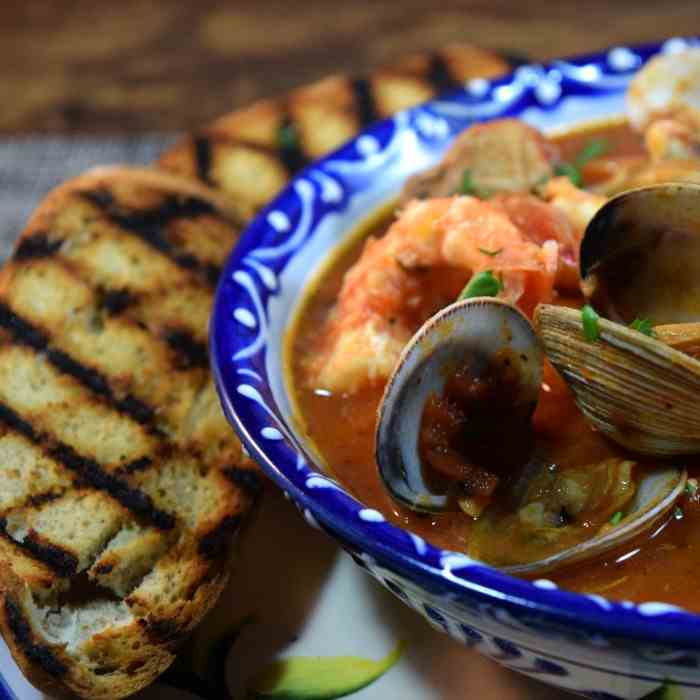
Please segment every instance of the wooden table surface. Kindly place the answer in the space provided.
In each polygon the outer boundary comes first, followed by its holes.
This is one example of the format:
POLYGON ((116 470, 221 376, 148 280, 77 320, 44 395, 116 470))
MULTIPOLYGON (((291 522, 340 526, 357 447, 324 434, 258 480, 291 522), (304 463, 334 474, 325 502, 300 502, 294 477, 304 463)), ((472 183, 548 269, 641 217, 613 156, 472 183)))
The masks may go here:
POLYGON ((698 0, 637 0, 630 2, 623 0, 471 0, 436 2, 421 0, 232 0, 223 3, 212 0, 2 0, 0 10, 0 129, 4 133, 50 132, 125 133, 191 129, 259 97, 275 95, 336 70, 359 73, 410 51, 441 46, 452 41, 471 41, 483 46, 523 54, 537 60, 598 49, 614 44, 651 41, 700 31, 698 0))

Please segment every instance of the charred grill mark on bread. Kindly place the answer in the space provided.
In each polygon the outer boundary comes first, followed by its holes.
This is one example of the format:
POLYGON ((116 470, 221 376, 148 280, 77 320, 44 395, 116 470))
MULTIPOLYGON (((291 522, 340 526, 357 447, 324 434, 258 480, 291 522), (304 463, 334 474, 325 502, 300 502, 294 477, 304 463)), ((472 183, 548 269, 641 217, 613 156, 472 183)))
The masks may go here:
POLYGON ((135 235, 156 250, 165 255, 183 270, 196 273, 210 286, 214 287, 220 273, 220 269, 198 259, 193 253, 180 250, 168 237, 167 228, 176 219, 191 219, 205 215, 217 215, 216 210, 209 203, 197 198, 187 197, 182 198, 173 196, 166 197, 162 204, 153 208, 140 210, 128 209, 118 204, 110 193, 105 190, 83 192, 84 199, 97 207, 115 224, 121 229, 135 235))
MULTIPOLYGON (((141 425, 150 426, 153 421, 155 410, 144 402, 130 394, 118 399, 114 394, 107 379, 94 369, 86 367, 73 359, 63 351, 55 349, 47 349, 47 358, 56 368, 74 377, 85 386, 92 390, 95 394, 105 399, 119 411, 130 417, 141 425)), ((155 434, 161 434, 155 428, 155 434)))
POLYGON ((14 410, 0 402, 0 421, 10 428, 14 430, 22 435, 34 444, 41 445, 41 437, 35 431, 31 423, 21 418, 14 410))
POLYGON ((459 89, 464 86, 456 77, 452 75, 449 64, 444 55, 438 52, 434 52, 430 57, 427 78, 436 93, 441 93, 459 89))
POLYGON ((16 261, 20 261, 37 258, 49 257, 55 253, 61 246, 62 240, 51 240, 46 232, 38 232, 21 240, 15 250, 13 256, 16 261))
POLYGON ((186 370, 194 368, 208 368, 208 353, 206 345, 195 340, 191 333, 184 329, 171 328, 165 331, 164 338, 176 355, 176 365, 178 369, 186 370))
POLYGON ((59 443, 48 449, 48 453, 51 457, 82 478, 91 486, 96 489, 107 493, 135 515, 151 523, 156 527, 163 530, 169 530, 175 527, 176 521, 174 516, 156 507, 150 496, 131 486, 121 478, 107 472, 93 459, 79 455, 72 447, 63 443, 59 443))
POLYGON ((224 475, 234 484, 255 498, 261 493, 263 486, 261 478, 258 472, 251 469, 245 469, 234 466, 228 466, 223 471, 224 475))
POLYGON ((15 643, 21 649, 28 659, 35 663, 50 676, 57 679, 64 677, 68 672, 67 666, 60 660, 56 656, 48 645, 37 643, 30 624, 23 614, 20 606, 11 596, 6 596, 4 602, 4 616, 15 643))
POLYGON ((0 420, 9 428, 18 432, 35 444, 43 448, 47 454, 94 488, 106 492, 136 516, 144 519, 161 529, 168 530, 175 526, 175 516, 156 507, 149 496, 117 476, 106 472, 94 459, 80 455, 70 446, 54 439, 36 430, 31 423, 23 418, 7 405, 0 402, 0 420))
POLYGON ((194 145, 197 173, 200 180, 206 183, 210 184, 211 159, 211 145, 209 139, 205 136, 200 136, 194 139, 194 145))
POLYGON ((0 521, 0 534, 6 538, 14 545, 24 549, 55 572, 59 577, 67 577, 77 573, 78 561, 76 556, 61 547, 46 541, 34 532, 29 532, 25 538, 20 542, 12 538, 7 532, 7 525, 6 518, 2 517, 0 521))
POLYGON ((33 508, 36 508, 47 503, 51 502, 59 497, 59 493, 54 490, 35 495, 33 495, 28 498, 27 505, 33 508))
POLYGON ((154 409, 130 394, 120 398, 115 395, 107 379, 96 369, 83 365, 61 350, 49 346, 49 339, 43 332, 21 317, 0 300, 0 327, 7 329, 13 336, 15 342, 26 345, 37 351, 45 353, 48 360, 59 370, 73 377, 95 394, 103 398, 118 410, 143 425, 150 425, 154 417, 154 409))
POLYGON ((377 109, 371 84, 367 78, 359 77, 351 80, 351 85, 354 95, 359 123, 361 128, 365 128, 379 119, 379 115, 377 109))
MULTIPOLYGON (((116 332, 131 334, 133 343, 139 346, 146 342, 152 354, 157 351, 153 343, 159 343, 170 352, 183 352, 177 344, 186 346, 190 358, 185 364, 207 367, 200 359, 206 355, 206 331, 211 293, 207 288, 188 285, 185 295, 181 294, 181 282, 166 288, 157 286, 136 291, 126 286, 113 291, 105 288, 100 279, 100 272, 63 259, 54 258, 42 265, 10 265, 7 291, 13 298, 14 309, 0 300, 0 326, 12 334, 16 341, 42 352, 61 343, 56 349, 82 365, 84 369, 101 375, 103 379, 87 378, 84 372, 72 366, 65 368, 104 395, 107 381, 116 381, 111 390, 112 395, 125 401, 124 410, 143 416, 153 412, 144 396, 127 397, 121 388, 113 367, 100 356, 91 355, 84 346, 75 342, 77 331, 88 344, 104 334, 111 338, 116 332), (34 307, 32 297, 37 291, 37 284, 49 284, 60 285, 69 302, 47 316, 34 307), (66 345, 65 337, 68 326, 73 328, 72 342, 66 345), (34 281, 27 286, 25 281, 30 278, 34 281), (71 308, 71 294, 76 307, 71 308), (169 342, 167 335, 174 335, 169 342)), ((54 358, 63 370, 70 362, 57 354, 54 358)))
POLYGON ((145 456, 134 460, 123 467, 119 470, 125 474, 129 475, 137 472, 142 471, 150 467, 153 463, 153 460, 149 457, 145 456))
POLYGON ((104 290, 100 288, 97 290, 98 296, 98 307, 110 315, 119 315, 135 302, 136 298, 129 289, 104 290))
POLYGON ((225 555, 231 540, 231 536, 236 532, 240 525, 241 521, 240 516, 227 516, 217 524, 217 526, 207 533, 199 540, 198 547, 198 551, 200 555, 207 559, 216 559, 225 555))
POLYGON ((41 331, 22 319, 16 314, 4 303, 0 300, 0 326, 11 332, 17 342, 23 343, 40 352, 45 351, 48 343, 46 335, 41 331))

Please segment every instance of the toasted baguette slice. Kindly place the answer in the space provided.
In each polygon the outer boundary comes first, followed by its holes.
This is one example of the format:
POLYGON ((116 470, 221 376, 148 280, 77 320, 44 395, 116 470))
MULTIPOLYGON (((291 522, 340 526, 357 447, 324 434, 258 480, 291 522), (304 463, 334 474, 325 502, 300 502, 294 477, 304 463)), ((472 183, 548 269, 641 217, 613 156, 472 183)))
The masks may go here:
POLYGON ((103 699, 124 697, 142 688, 168 667, 178 646, 217 599, 226 582, 229 545, 260 488, 258 477, 222 414, 208 369, 207 327, 214 286, 224 259, 239 233, 221 197, 204 186, 156 170, 115 168, 91 172, 59 187, 41 203, 0 274, 0 629, 17 663, 36 686, 51 694, 103 699))
POLYGON ((508 63, 495 53, 466 44, 456 44, 434 53, 422 53, 405 57, 392 65, 374 71, 370 77, 359 78, 337 75, 295 90, 283 98, 264 100, 219 119, 197 133, 186 137, 161 157, 160 167, 201 181, 226 193, 240 218, 245 221, 273 197, 297 170, 337 147, 372 122, 429 99, 440 92, 461 87, 469 79, 494 77, 508 71, 508 63))

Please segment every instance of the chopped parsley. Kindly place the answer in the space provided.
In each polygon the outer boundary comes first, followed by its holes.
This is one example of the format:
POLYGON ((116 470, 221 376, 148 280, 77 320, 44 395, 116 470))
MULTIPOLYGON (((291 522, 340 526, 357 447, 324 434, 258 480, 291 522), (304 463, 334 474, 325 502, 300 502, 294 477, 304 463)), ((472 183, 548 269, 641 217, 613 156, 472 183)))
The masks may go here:
POLYGON ((695 496, 698 490, 698 485, 696 479, 689 479, 686 484, 685 489, 688 496, 693 497, 695 496))
POLYGON ((602 139, 594 139, 585 146, 574 160, 574 165, 579 169, 586 165, 589 162, 605 154, 608 149, 608 142, 602 139))
POLYGON ((598 339, 600 334, 599 325, 599 321, 600 317, 590 305, 586 305, 581 309, 581 314, 583 329, 583 335, 588 342, 593 342, 598 339))
POLYGON ((462 180, 459 188, 457 193, 464 195, 476 195, 476 187, 473 181, 470 169, 464 169, 462 176, 462 180))
POLYGON ((618 525, 622 519, 623 515, 622 511, 618 511, 611 517, 610 522, 610 524, 614 526, 618 525))
POLYGON ((496 296, 503 288, 502 282, 493 275, 492 271, 483 271, 473 276, 469 282, 465 287, 457 299, 462 300, 477 297, 489 296, 491 297, 496 296))
POLYGON ((573 185, 579 188, 583 186, 583 176, 581 170, 587 163, 604 154, 608 149, 608 145, 606 141, 601 139, 597 139, 589 142, 576 157, 572 163, 561 162, 554 166, 554 173, 559 176, 565 176, 571 181, 573 185))
POLYGON ((476 197, 482 199, 487 199, 496 194, 496 190, 478 185, 474 182, 471 171, 469 169, 465 169, 462 174, 462 179, 459 187, 454 192, 455 195, 467 195, 476 197))
POLYGON ((495 250, 489 250, 482 248, 477 249, 483 254, 492 257, 499 255, 503 250, 503 248, 502 248, 495 250))
POLYGON ((654 330, 653 331, 652 325, 649 319, 645 319, 635 318, 629 325, 630 328, 650 337, 654 338, 658 336, 654 330))
POLYGON ((579 168, 572 164, 568 163, 559 163, 554 168, 555 175, 564 176, 568 178, 574 186, 579 187, 583 186, 583 178, 579 168))

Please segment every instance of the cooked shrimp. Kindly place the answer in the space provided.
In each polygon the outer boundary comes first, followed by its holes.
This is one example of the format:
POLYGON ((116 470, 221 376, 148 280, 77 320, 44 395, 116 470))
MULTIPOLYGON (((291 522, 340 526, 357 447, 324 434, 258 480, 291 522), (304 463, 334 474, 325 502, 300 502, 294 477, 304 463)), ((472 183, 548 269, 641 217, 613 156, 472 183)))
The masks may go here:
POLYGON ((323 330, 325 350, 313 363, 312 369, 318 385, 336 391, 354 391, 377 380, 385 380, 391 372, 403 347, 420 324, 432 314, 454 300, 471 275, 489 269, 501 278, 504 289, 500 294, 530 313, 538 302, 550 299, 558 264, 558 243, 549 239, 539 245, 517 227, 502 209, 471 197, 454 197, 410 202, 382 239, 369 239, 358 262, 346 273, 336 306, 323 330))
POLYGON ((597 211, 607 202, 607 197, 586 191, 577 187, 566 177, 557 177, 547 182, 542 191, 543 197, 552 205, 564 213, 575 230, 580 242, 586 227, 597 211))
POLYGON ((698 177, 697 159, 700 154, 700 48, 693 48, 677 53, 658 56, 650 60, 637 74, 631 83, 626 96, 628 118, 632 127, 644 133, 645 145, 653 163, 640 173, 635 184, 649 184, 670 179, 689 180, 696 181, 698 177))
MULTIPOLYGON (((700 156, 700 124, 697 128, 676 119, 660 119, 652 122, 645 130, 644 137, 646 149, 654 163, 669 160, 692 160, 700 156)), ((695 163, 697 169, 697 159, 695 163)))
POLYGON ((700 48, 691 48, 679 53, 660 55, 653 58, 637 73, 631 83, 626 96, 627 112, 630 123, 636 130, 643 131, 653 122, 659 119, 673 119, 692 127, 697 131, 700 127, 700 48))

